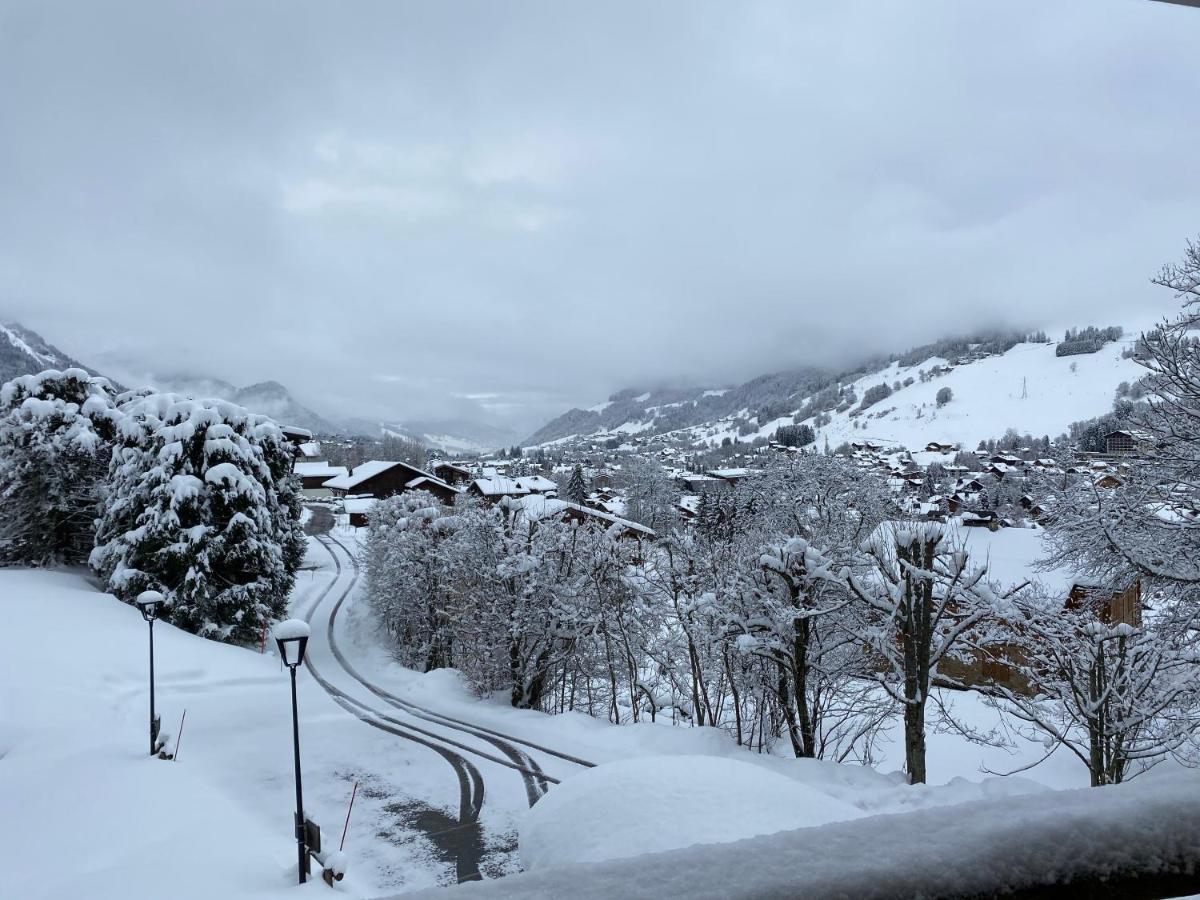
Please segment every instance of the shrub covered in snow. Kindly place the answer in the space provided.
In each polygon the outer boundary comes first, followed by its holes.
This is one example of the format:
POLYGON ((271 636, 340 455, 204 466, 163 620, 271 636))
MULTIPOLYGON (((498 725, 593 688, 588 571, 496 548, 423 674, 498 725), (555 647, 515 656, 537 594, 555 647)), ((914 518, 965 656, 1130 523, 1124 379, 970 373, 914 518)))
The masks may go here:
POLYGON ((38 565, 84 562, 91 548, 94 522, 104 490, 104 480, 116 424, 113 389, 105 379, 92 376, 82 369, 71 368, 64 371, 51 370, 14 379, 0 389, 0 554, 5 562, 38 565))
POLYGON ((232 641, 250 640, 258 634, 262 620, 281 616, 304 550, 298 483, 290 473, 291 455, 279 429, 272 421, 222 401, 194 401, 173 395, 138 392, 118 397, 121 416, 109 472, 110 494, 98 526, 91 564, 112 592, 128 602, 145 589, 161 589, 174 600, 168 617, 174 624, 205 636, 232 641))

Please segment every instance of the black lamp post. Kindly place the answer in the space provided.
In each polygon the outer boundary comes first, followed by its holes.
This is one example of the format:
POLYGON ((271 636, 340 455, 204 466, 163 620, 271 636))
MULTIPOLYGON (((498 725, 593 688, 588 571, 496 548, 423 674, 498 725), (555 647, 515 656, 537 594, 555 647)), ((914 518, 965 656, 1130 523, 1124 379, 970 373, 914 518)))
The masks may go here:
POLYGON ((159 731, 159 720, 155 710, 154 642, 153 635, 153 625, 161 610, 168 604, 162 593, 151 590, 140 593, 135 603, 149 627, 150 734, 150 754, 154 755, 157 749, 157 739, 159 731))
POLYGON ((303 810, 296 680, 296 670, 303 662, 307 643, 311 632, 308 624, 302 620, 292 619, 277 624, 273 630, 281 658, 290 671, 294 746, 294 764, 296 799, 295 830, 298 847, 298 877, 301 884, 306 883, 307 873, 305 818, 303 810))

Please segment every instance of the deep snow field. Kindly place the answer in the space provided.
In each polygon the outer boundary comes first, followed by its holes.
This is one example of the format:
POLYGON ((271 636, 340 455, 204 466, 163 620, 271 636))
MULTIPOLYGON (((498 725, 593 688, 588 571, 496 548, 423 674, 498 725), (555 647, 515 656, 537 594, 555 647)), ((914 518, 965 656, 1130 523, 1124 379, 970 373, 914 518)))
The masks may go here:
MULTIPOLYGON (((0 636, 0 866, 4 874, 2 896, 24 898, 264 898, 296 896, 290 704, 287 674, 275 655, 206 641, 159 623, 156 627, 157 702, 165 731, 174 734, 188 710, 176 762, 148 758, 147 628, 137 611, 98 591, 80 571, 0 570, 0 598, 6 626, 0 636)), ((564 780, 529 812, 514 771, 476 758, 488 790, 482 813, 485 879, 527 868, 535 875, 569 863, 601 860, 844 820, 982 801, 1056 806, 1053 790, 1086 786, 1085 768, 1063 751, 1019 776, 998 779, 983 770, 1009 771, 1038 759, 1042 746, 1019 741, 1009 749, 976 746, 942 726, 929 736, 930 786, 908 786, 899 772, 902 749, 893 737, 876 768, 746 754, 719 731, 648 723, 617 727, 577 713, 554 717, 475 699, 448 670, 422 675, 396 666, 376 639, 363 603, 352 593, 338 627, 342 649, 360 670, 398 696, 604 765, 591 770, 545 756, 545 772, 564 780)), ((338 842, 353 781, 361 782, 346 845, 350 874, 334 889, 344 897, 376 897, 453 883, 454 867, 421 830, 455 808, 459 784, 438 754, 370 726, 338 707, 305 670, 299 684, 306 810, 323 826, 326 846, 338 842)), ((294 594, 293 609, 304 609, 335 576, 329 559, 314 543, 294 594)), ((973 694, 957 694, 947 700, 974 729, 1004 731, 1004 723, 973 694)), ((330 890, 318 879, 302 888, 311 894, 330 890)))

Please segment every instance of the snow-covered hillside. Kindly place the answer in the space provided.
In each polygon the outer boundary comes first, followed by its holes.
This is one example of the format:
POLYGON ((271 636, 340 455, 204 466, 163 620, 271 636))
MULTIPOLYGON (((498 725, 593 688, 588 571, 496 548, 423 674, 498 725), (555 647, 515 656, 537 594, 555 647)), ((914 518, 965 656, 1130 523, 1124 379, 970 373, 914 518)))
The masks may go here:
POLYGON ((0 384, 21 375, 34 374, 50 368, 63 369, 74 367, 84 369, 93 374, 97 374, 95 370, 77 361, 44 340, 39 334, 14 322, 8 322, 0 326, 0 384))
MULTIPOLYGON (((832 412, 830 424, 817 429, 819 441, 835 446, 845 441, 868 439, 918 449, 933 440, 973 448, 980 440, 1001 436, 1009 428, 1036 436, 1059 436, 1071 422, 1099 416, 1111 410, 1118 384, 1134 381, 1146 372, 1135 360, 1121 356, 1134 338, 1107 344, 1097 353, 1057 358, 1054 344, 1020 344, 1003 354, 952 367, 947 359, 933 358, 908 368, 896 364, 851 383, 859 398, 873 385, 902 383, 899 390, 860 413, 857 404, 844 412, 832 412), (950 367, 948 373, 920 382, 919 371, 950 367), (950 388, 953 399, 939 408, 936 395, 944 388, 950 388), (903 386, 912 377, 914 383, 903 386)), ((793 424, 791 415, 764 423, 755 432, 741 436, 741 440, 772 436, 779 426, 793 424)), ((727 428, 707 437, 710 443, 737 432, 727 428)))
POLYGON ((1000 437, 1008 430, 1054 438, 1067 431, 1069 424, 1111 412, 1118 385, 1139 379, 1146 371, 1127 354, 1142 330, 1155 324, 1149 319, 1125 328, 1121 339, 1105 343, 1098 352, 1057 357, 1055 342, 1020 342, 1000 353, 970 352, 951 358, 932 355, 906 365, 898 361, 838 380, 816 379, 806 370, 761 377, 733 389, 631 394, 628 390, 586 410, 573 410, 539 430, 537 443, 551 444, 616 438, 661 436, 664 441, 701 447, 718 445, 727 438, 743 442, 773 437, 779 427, 803 422, 815 428, 819 445, 866 439, 920 450, 931 440, 973 448, 981 440, 1000 437), (891 394, 863 409, 861 404, 867 391, 885 383, 891 394), (853 400, 832 404, 820 415, 822 393, 827 400, 831 390, 853 400), (948 388, 953 399, 939 407, 938 394, 948 388))

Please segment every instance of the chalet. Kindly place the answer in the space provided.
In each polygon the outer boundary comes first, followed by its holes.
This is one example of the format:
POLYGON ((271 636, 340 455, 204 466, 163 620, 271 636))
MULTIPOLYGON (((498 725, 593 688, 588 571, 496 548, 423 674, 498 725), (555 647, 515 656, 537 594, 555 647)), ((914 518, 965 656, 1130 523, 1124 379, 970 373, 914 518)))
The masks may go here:
POLYGON ((979 510, 963 512, 961 516, 962 525, 969 528, 980 527, 995 531, 1005 526, 1005 523, 994 510, 979 510))
MULTIPOLYGON (((1039 562, 1046 556, 1045 533, 1042 529, 1008 528, 1002 530, 962 529, 958 538, 973 560, 988 560, 988 577, 1001 596, 1017 596, 1027 590, 1051 604, 1070 609, 1092 608, 1100 621, 1110 624, 1124 623, 1137 627, 1141 625, 1142 605, 1140 584, 1135 582, 1117 590, 1076 578, 1068 569, 1044 569, 1039 562)), ((1029 686, 1022 674, 1023 654, 1019 647, 1007 644, 976 651, 966 660, 947 660, 940 671, 961 686, 984 686, 1000 683, 1018 691, 1026 691, 1029 686)))
POLYGON ((355 528, 366 527, 368 523, 368 515, 371 510, 379 501, 373 497, 347 497, 342 500, 344 511, 348 516, 350 526, 355 528))
POLYGON ((284 438, 295 447, 313 441, 313 434, 310 430, 294 426, 280 426, 280 430, 284 438))
POLYGON ((1145 431, 1136 429, 1127 429, 1110 432, 1105 436, 1105 447, 1106 453, 1114 455, 1135 454, 1145 454, 1150 452, 1154 449, 1155 443, 1153 435, 1145 431))
POLYGON ((677 482, 682 489, 694 493, 710 492, 728 489, 732 486, 730 481, 707 474, 686 473, 678 478, 677 482))
POLYGON ((616 527, 619 538, 644 539, 653 539, 657 536, 654 530, 628 519, 596 510, 577 504, 541 495, 528 495, 514 501, 515 516, 533 522, 552 517, 565 521, 596 525, 606 529, 616 527))
POLYGON ((1094 478, 1093 484, 1096 488, 1101 489, 1108 490, 1116 488, 1122 485, 1122 479, 1112 472, 1105 472, 1094 478))
POLYGON ((959 450, 959 444, 931 441, 926 445, 925 449, 927 452, 942 453, 950 453, 959 450))
POLYGON ((313 461, 320 461, 324 459, 323 452, 320 443, 316 441, 308 441, 295 446, 295 456, 298 460, 313 461))
POLYGON ((466 489, 468 493, 481 498, 489 502, 496 502, 507 497, 523 497, 530 494, 529 489, 519 484, 517 480, 497 475, 489 478, 475 478, 466 489))
POLYGON ((545 494, 555 493, 558 489, 558 484, 551 480, 540 475, 533 475, 529 476, 521 476, 514 479, 518 486, 525 488, 528 493, 545 494))
POLYGON ((738 482, 751 474, 751 470, 744 468, 726 468, 707 471, 705 474, 713 478, 724 480, 731 486, 736 486, 738 482))
POLYGON ((679 500, 676 506, 676 512, 683 521, 688 522, 693 521, 698 515, 700 504, 700 497, 693 495, 684 495, 679 500))
POLYGON ((439 491, 449 490, 457 494, 457 490, 429 473, 404 462, 372 460, 355 467, 347 474, 325 481, 323 486, 339 496, 364 495, 382 499, 413 489, 410 485, 422 479, 428 479, 420 482, 420 489, 432 491, 435 486, 439 491))
POLYGON ((1020 475, 1023 471, 1020 467, 1001 462, 992 462, 983 470, 994 477, 995 479, 1000 480, 1009 475, 1020 475))
POLYGON ((405 491, 426 491, 434 496, 445 505, 452 506, 459 495, 464 491, 460 488, 449 484, 436 477, 425 475, 421 475, 405 484, 405 491))
POLYGON ((303 492, 305 497, 327 497, 332 495, 332 491, 326 486, 326 482, 334 478, 349 476, 348 468, 341 466, 332 466, 325 462, 299 462, 294 463, 294 473, 300 478, 303 492))
POLYGON ((1069 609, 1091 608, 1095 610, 1098 619, 1106 625, 1127 624, 1136 627, 1142 627, 1142 600, 1140 580, 1135 580, 1124 588, 1115 588, 1081 580, 1072 583, 1065 605, 1069 609))
POLYGON ((465 485, 473 479, 473 473, 463 466, 444 460, 436 463, 430 467, 431 473, 444 482, 453 486, 465 485))

